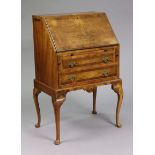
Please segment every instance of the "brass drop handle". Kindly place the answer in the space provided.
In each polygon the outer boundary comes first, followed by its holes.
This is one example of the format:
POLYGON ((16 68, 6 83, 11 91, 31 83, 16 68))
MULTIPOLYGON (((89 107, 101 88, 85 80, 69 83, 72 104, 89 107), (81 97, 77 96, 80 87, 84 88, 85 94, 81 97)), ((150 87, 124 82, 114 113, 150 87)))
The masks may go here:
POLYGON ((75 81, 76 77, 75 75, 71 75, 67 78, 70 79, 68 80, 75 81))
POLYGON ((108 70, 104 70, 103 73, 104 78, 105 77, 109 76, 109 71, 108 70))
POLYGON ((76 62, 72 61, 68 63, 68 66, 71 68, 75 67, 77 65, 76 62))
POLYGON ((105 63, 107 63, 111 60, 110 57, 106 56, 102 58, 102 61, 105 63))

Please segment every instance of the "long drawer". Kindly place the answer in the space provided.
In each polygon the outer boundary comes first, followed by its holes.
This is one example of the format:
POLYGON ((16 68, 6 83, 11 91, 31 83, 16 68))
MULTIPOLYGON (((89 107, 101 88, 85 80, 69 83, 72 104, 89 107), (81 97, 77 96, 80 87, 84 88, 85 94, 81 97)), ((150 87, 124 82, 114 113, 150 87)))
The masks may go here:
POLYGON ((115 55, 115 48, 111 47, 112 48, 95 49, 81 51, 67 52, 63 54, 59 55, 58 60, 59 58, 59 70, 60 72, 65 70, 66 68, 67 70, 71 69, 71 70, 75 68, 80 67, 89 66, 97 64, 105 65, 114 63, 116 62, 115 55))
POLYGON ((79 82, 83 82, 95 79, 104 80, 108 79, 109 78, 116 77, 117 75, 117 65, 110 65, 112 66, 107 65, 107 66, 93 70, 91 70, 91 69, 87 71, 77 72, 70 74, 64 74, 60 73, 59 76, 59 83, 60 85, 71 84, 77 84, 79 82))

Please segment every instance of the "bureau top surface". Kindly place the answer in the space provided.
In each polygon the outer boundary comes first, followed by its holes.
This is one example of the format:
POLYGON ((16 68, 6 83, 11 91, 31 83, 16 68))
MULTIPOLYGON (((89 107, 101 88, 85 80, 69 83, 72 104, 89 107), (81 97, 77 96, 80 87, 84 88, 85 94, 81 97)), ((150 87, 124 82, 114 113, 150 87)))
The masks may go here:
POLYGON ((99 47, 111 45, 118 44, 117 38, 116 37, 113 31, 109 21, 105 13, 101 12, 89 12, 85 13, 74 13, 70 14, 54 15, 44 15, 40 17, 42 17, 51 38, 51 40, 54 44, 56 52, 66 51, 73 50, 99 47))

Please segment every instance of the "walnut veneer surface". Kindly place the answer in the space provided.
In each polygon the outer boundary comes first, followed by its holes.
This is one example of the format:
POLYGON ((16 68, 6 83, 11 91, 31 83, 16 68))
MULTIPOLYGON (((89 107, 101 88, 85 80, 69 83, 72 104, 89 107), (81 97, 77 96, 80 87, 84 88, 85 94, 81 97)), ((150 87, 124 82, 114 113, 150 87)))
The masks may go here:
POLYGON ((119 44, 113 31, 111 26, 105 13, 101 12, 88 12, 84 13, 61 14, 47 15, 32 15, 33 23, 34 49, 35 65, 35 74, 33 94, 37 113, 38 121, 36 125, 37 128, 40 127, 40 110, 38 100, 38 96, 41 91, 51 96, 55 114, 56 132, 56 139, 55 144, 60 144, 60 106, 64 103, 66 94, 70 91, 81 89, 88 91, 93 93, 93 109, 92 113, 96 115, 96 99, 97 87, 103 85, 111 84, 113 90, 117 93, 118 97, 118 101, 116 111, 116 126, 120 127, 119 115, 123 97, 122 81, 119 76, 120 52, 119 44))

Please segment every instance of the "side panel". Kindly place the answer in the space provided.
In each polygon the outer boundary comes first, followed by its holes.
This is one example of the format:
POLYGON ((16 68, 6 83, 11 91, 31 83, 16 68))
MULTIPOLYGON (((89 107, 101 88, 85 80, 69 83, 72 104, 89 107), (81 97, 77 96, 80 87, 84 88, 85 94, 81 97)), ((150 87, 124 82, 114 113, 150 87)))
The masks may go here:
POLYGON ((58 87, 57 68, 57 59, 56 54, 53 49, 52 47, 52 43, 50 41, 48 33, 45 27, 45 25, 41 18, 33 17, 33 27, 34 45, 34 49, 35 67, 35 79, 49 86, 49 87, 56 88, 58 87))

